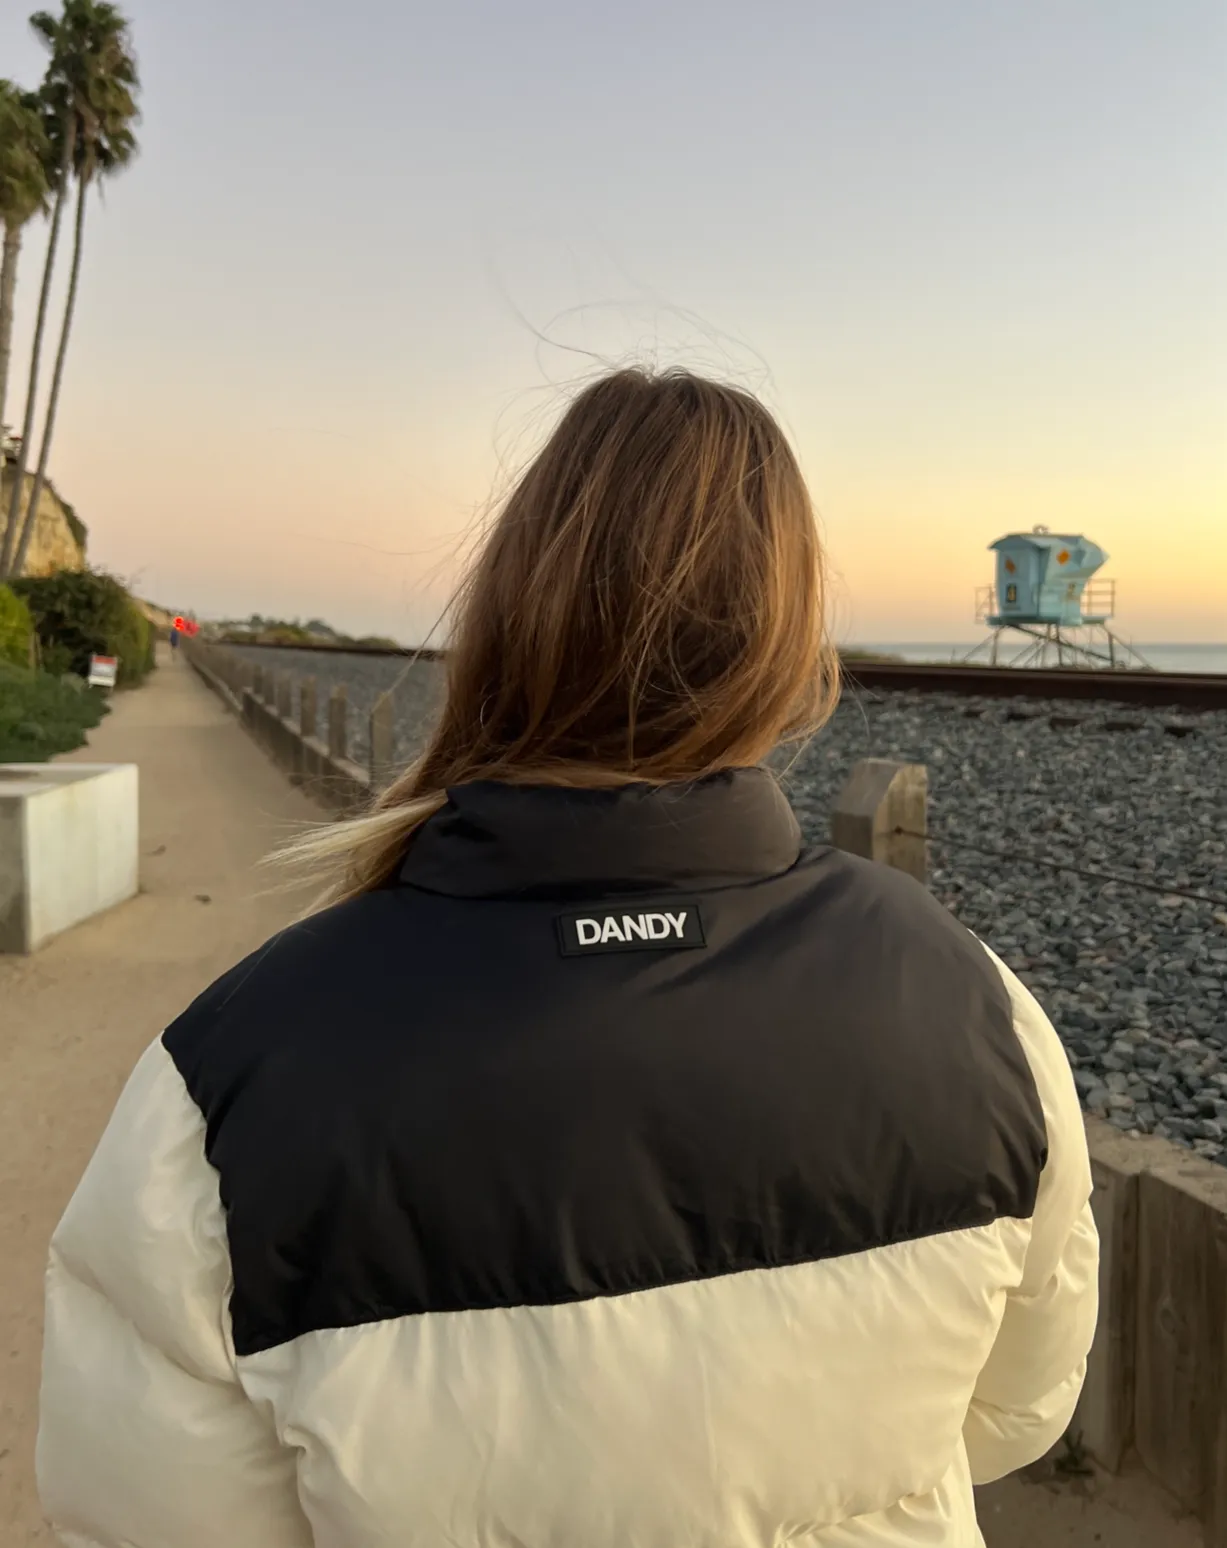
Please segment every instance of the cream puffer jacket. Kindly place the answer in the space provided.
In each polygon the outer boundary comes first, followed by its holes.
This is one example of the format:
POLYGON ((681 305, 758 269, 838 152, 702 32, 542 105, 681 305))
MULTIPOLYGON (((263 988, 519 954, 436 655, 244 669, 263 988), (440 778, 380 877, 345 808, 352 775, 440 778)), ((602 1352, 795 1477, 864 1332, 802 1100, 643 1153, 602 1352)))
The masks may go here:
POLYGON ((1037 1458, 1061 1435, 1073 1411, 1095 1322, 1097 1249, 1084 1133, 1068 1062, 1048 1021, 1024 987, 916 884, 829 850, 803 851, 793 816, 768 776, 746 770, 682 790, 599 792, 463 787, 421 833, 393 885, 289 929, 217 983, 147 1051, 52 1242, 38 1463, 42 1498, 61 1539, 75 1548, 919 1548, 972 1548, 980 1542, 971 1487, 1037 1458))

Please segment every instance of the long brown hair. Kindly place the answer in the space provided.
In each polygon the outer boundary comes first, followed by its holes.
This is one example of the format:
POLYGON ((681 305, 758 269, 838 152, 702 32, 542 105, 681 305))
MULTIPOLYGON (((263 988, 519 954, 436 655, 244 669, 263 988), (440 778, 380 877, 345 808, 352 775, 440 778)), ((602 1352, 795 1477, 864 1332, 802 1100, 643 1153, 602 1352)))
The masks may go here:
POLYGON ((781 429, 761 403, 744 391, 678 370, 656 375, 624 368, 581 390, 506 500, 459 592, 447 663, 447 702, 423 756, 381 793, 367 815, 333 824, 288 847, 288 857, 330 870, 327 902, 379 888, 397 871, 416 827, 443 805, 448 787, 475 780, 588 786, 689 781, 725 768, 759 764, 779 742, 811 733, 835 709, 839 672, 824 631, 824 565, 812 507, 799 466, 781 429))

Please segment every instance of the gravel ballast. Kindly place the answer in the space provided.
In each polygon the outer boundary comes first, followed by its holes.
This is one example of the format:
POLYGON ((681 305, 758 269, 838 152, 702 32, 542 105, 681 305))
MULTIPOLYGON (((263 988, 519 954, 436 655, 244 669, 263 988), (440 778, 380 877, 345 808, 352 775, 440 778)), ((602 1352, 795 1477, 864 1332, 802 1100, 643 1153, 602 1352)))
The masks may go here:
MULTIPOLYGON (((394 762, 405 765, 416 756, 443 698, 443 667, 438 661, 362 653, 299 650, 292 648, 234 646, 236 653, 263 669, 287 673, 296 678, 314 676, 317 686, 318 714, 321 726, 327 726, 327 700, 334 686, 346 686, 348 702, 348 756, 365 769, 369 763, 369 717, 375 702, 383 693, 395 687, 397 712, 394 727, 394 762)), ((295 715, 299 703, 295 692, 295 715)))
POLYGON ((809 839, 821 842, 828 833, 830 808, 854 762, 872 756, 927 764, 930 784, 930 883, 935 894, 1007 962, 1043 1003, 1066 1045, 1084 1106, 1122 1129, 1161 1133, 1218 1161, 1227 1156, 1227 712, 1178 717, 1165 710, 937 695, 860 693, 846 698, 834 720, 797 758, 787 776, 788 791, 809 839), (1145 888, 1027 862, 1042 858, 1147 884, 1145 888), (1216 901, 1194 902, 1180 892, 1198 893, 1216 901))
MULTIPOLYGON (((1159 1133, 1224 1163, 1227 1153, 1227 711, 1195 715, 1098 703, 987 699, 935 694, 849 692, 832 722, 786 766, 785 783, 808 840, 826 841, 832 804, 855 762, 872 756, 926 764, 930 783, 930 882, 935 895, 1000 954, 1040 998, 1063 1039, 1085 1107, 1124 1130, 1159 1133)), ((396 757, 405 762, 415 754, 442 698, 442 667, 436 662, 318 652, 308 661, 322 697, 340 681, 349 686, 351 757, 367 758, 366 718, 376 697, 396 682, 396 757)), ((243 653, 266 666, 302 674, 304 652, 262 649, 243 653)))

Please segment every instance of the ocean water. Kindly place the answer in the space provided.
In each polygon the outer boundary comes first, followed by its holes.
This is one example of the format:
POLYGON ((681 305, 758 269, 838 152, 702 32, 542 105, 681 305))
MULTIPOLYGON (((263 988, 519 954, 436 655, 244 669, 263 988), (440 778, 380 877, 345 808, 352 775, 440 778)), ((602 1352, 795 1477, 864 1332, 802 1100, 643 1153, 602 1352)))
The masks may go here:
MULTIPOLYGON (((1155 670, 1177 673, 1208 673, 1227 674, 1227 643, 1183 644, 1130 642, 1155 670)), ((851 648, 890 654, 911 662, 944 663, 961 661, 974 649, 976 641, 956 643, 889 642, 859 643, 851 648)), ((1003 640, 999 659, 1007 663, 1028 645, 1013 646, 1003 640)), ((982 651, 978 659, 987 659, 982 651)))

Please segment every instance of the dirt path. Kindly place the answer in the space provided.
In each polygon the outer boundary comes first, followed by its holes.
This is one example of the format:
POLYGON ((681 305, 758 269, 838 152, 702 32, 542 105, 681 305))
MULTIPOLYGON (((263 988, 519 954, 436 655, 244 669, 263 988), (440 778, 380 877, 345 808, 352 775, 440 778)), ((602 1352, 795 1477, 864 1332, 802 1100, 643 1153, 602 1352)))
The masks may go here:
POLYGON ((978 1513, 987 1548, 1202 1548, 1203 1538, 1199 1526, 1136 1470, 1115 1478, 1093 1471, 1081 1476, 1070 1476, 1047 1461, 977 1493, 978 1513))
MULTIPOLYGON (((117 697, 114 709, 75 760, 138 763, 141 777, 142 892, 135 900, 64 935, 31 958, 0 957, 0 1399, 0 1548, 52 1543, 37 1505, 32 1468, 41 1332, 42 1275, 47 1241, 105 1123, 122 1083, 144 1047, 201 988, 294 915, 297 899, 260 893, 269 884, 253 868, 280 835, 320 813, 291 787, 182 661, 167 661, 145 689, 117 697)), ((1069 1478, 1043 1466, 982 1492, 980 1508, 988 1548, 1197 1548, 1201 1534, 1140 1479, 1069 1478)))
POLYGON ((32 1474, 41 1327, 42 1274, 48 1238, 89 1157, 125 1078, 146 1045, 211 980, 294 916, 297 899, 257 895, 270 884, 252 868, 280 836, 320 811, 289 785, 182 660, 167 661, 144 688, 117 696, 113 710, 73 761, 138 763, 141 783, 141 895, 64 935, 30 958, 0 956, 0 1548, 20 1548, 54 1541, 41 1521, 32 1474))

